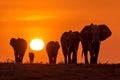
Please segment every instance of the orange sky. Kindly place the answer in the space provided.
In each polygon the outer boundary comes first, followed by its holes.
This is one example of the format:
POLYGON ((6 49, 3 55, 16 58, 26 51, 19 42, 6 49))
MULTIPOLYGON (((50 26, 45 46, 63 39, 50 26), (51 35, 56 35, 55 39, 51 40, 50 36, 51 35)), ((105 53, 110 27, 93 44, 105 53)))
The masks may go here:
MULTIPOLYGON (((112 36, 108 38, 108 39, 101 43, 101 48, 99 58, 99 62, 104 63, 108 61, 110 63, 119 63, 120 61, 120 50, 119 52, 120 40, 120 1, 118 0, 18 0, 0 0, 0 24, 1 28, 0 35, 0 62, 6 61, 7 59, 8 58, 14 60, 14 57, 13 50, 9 43, 10 39, 13 37, 18 38, 16 37, 21 37, 27 40, 28 44, 33 38, 40 38, 44 40, 45 44, 49 41, 52 40, 60 40, 60 37, 64 31, 68 31, 70 29, 80 31, 86 25, 91 23, 100 24, 104 24, 108 25, 112 32, 112 36)), ((48 60, 45 49, 44 50, 36 52, 35 53, 35 62, 44 62, 44 63, 48 62, 48 60)), ((63 56, 60 48, 58 55, 57 62, 64 61, 63 56)), ((29 61, 28 56, 28 52, 33 51, 29 49, 29 44, 27 50, 25 54, 24 61, 25 62, 29 61)), ((81 46, 80 44, 78 55, 78 62, 80 62, 84 60, 80 57, 81 55, 81 46)))

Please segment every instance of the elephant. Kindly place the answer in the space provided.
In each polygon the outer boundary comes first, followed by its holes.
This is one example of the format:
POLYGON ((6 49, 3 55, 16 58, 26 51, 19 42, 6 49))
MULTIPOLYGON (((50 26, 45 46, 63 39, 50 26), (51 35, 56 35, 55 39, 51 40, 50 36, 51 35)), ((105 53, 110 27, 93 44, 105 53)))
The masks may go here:
POLYGON ((56 60, 59 48, 60 48, 59 42, 57 41, 49 41, 46 46, 46 50, 48 55, 50 65, 51 64, 56 64, 56 60))
POLYGON ((10 43, 10 44, 13 48, 14 49, 15 61, 17 63, 22 63, 25 52, 27 48, 27 44, 26 40, 25 40, 21 38, 15 39, 16 38, 11 38, 10 43))
POLYGON ((35 56, 33 52, 29 52, 29 57, 30 63, 33 63, 34 62, 34 58, 35 56))
POLYGON ((75 64, 77 63, 77 53, 80 40, 80 35, 78 31, 74 31, 73 33, 70 29, 70 31, 66 32, 63 33, 60 40, 63 54, 64 58, 65 65, 66 64, 76 63, 75 64), (72 56, 72 57, 71 58, 71 56, 72 56))
POLYGON ((110 29, 109 29, 107 25, 103 24, 98 25, 94 24, 89 24, 91 25, 87 25, 81 30, 80 35, 81 42, 82 46, 82 50, 83 50, 82 54, 84 54, 85 62, 85 64, 89 64, 88 57, 87 58, 88 52, 89 50, 90 56, 90 64, 97 64, 98 57, 100 48, 101 41, 104 41, 105 40, 112 35, 112 33, 110 29))

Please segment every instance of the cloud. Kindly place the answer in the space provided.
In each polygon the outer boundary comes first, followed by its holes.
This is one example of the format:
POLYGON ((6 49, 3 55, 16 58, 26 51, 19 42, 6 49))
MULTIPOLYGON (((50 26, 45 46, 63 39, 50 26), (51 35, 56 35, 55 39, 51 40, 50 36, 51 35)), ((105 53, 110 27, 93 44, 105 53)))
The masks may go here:
POLYGON ((56 18, 56 16, 27 16, 25 17, 19 18, 16 20, 28 21, 32 21, 37 20, 35 21, 39 20, 43 20, 56 18))

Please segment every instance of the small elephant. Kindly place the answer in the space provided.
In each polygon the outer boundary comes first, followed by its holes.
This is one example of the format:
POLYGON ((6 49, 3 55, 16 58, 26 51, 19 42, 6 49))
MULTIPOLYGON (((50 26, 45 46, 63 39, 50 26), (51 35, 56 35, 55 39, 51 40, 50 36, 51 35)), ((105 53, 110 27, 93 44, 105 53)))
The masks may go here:
POLYGON ((16 39, 15 38, 11 38, 10 43, 10 44, 13 48, 14 49, 15 61, 17 63, 22 63, 23 58, 26 50, 27 48, 27 44, 26 40, 20 38, 16 39))
POLYGON ((29 57, 30 63, 33 63, 34 62, 34 58, 35 56, 33 52, 29 52, 29 57))
POLYGON ((65 64, 69 63, 67 64, 76 63, 77 63, 77 53, 80 40, 80 35, 78 31, 72 32, 71 30, 68 32, 64 32, 61 37, 61 41, 60 39, 61 43, 62 49, 64 57, 65 64), (71 56, 72 56, 72 57, 71 58, 71 56))
POLYGON ((88 60, 87 56, 88 54, 88 50, 90 53, 90 63, 92 64, 94 64, 92 63, 97 64, 98 57, 100 46, 101 41, 102 41, 106 40, 110 35, 111 37, 112 32, 111 31, 107 26, 103 24, 102 25, 98 25, 90 24, 92 25, 88 25, 83 28, 80 33, 80 37, 82 46, 83 52, 85 59, 85 63, 88 64, 89 63, 88 60))
POLYGON ((50 65, 51 64, 56 64, 56 60, 59 48, 60 48, 59 42, 57 41, 51 41, 49 42, 48 42, 46 46, 46 50, 48 55, 50 65))

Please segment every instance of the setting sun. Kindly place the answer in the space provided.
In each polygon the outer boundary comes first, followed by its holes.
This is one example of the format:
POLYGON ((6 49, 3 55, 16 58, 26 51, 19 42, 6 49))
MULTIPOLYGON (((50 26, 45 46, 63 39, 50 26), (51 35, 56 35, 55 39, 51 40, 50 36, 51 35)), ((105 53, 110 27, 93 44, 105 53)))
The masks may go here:
POLYGON ((39 51, 37 50, 42 50, 44 46, 44 44, 43 40, 39 39, 33 39, 30 43, 30 47, 32 50, 39 51))

